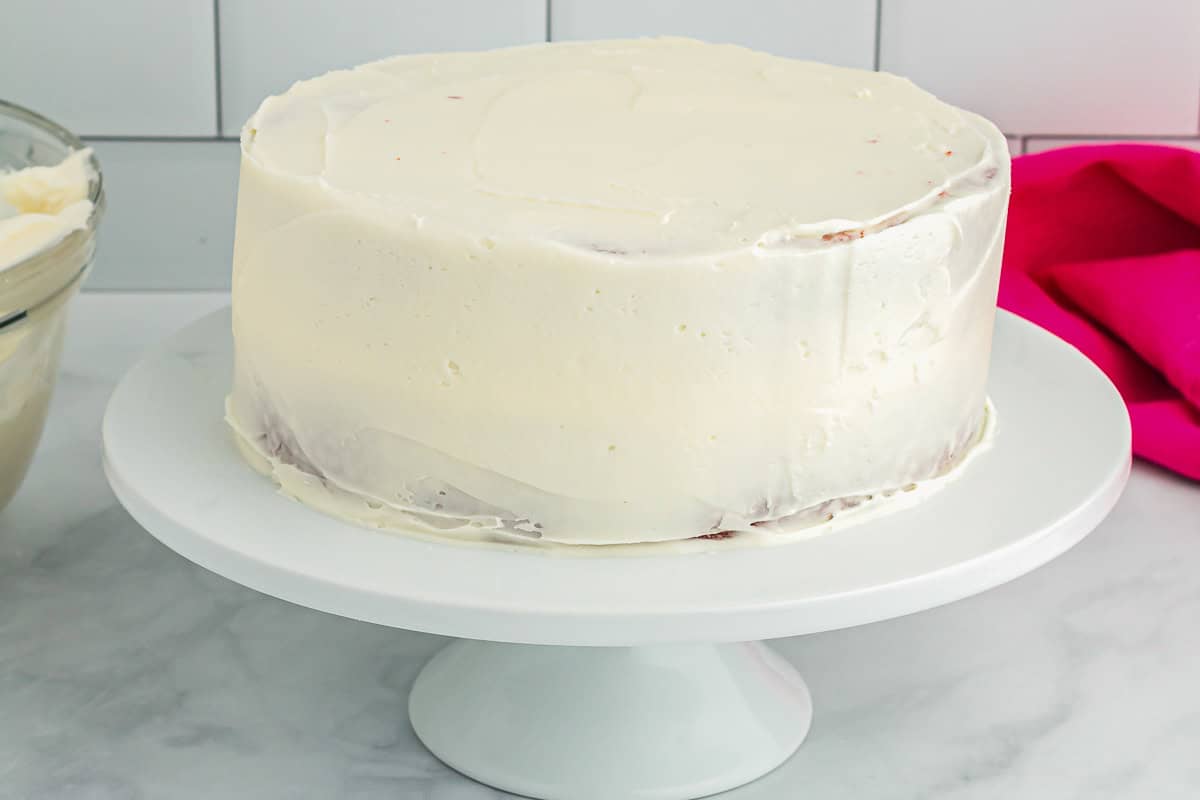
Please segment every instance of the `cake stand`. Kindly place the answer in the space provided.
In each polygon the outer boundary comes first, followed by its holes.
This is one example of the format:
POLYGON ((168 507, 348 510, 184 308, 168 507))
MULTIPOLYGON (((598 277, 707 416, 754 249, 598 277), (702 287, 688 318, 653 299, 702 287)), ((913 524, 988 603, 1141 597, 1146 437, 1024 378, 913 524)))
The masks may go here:
POLYGON ((740 547, 716 540, 706 551, 593 557, 551 555, 520 547, 472 546, 372 531, 339 522, 283 497, 238 455, 221 416, 231 371, 230 316, 226 309, 189 326, 131 370, 113 394, 103 424, 105 468, 116 495, 137 521, 165 544, 203 567, 264 593, 322 611, 389 626, 458 637, 424 666, 411 692, 410 717, 418 737, 446 764, 484 783, 534 798, 679 800, 704 796, 749 782, 783 763, 805 738, 812 716, 811 697, 798 673, 760 640, 831 630, 896 617, 958 600, 1011 580, 1062 554, 1096 526, 1116 502, 1129 472, 1131 432, 1123 403, 1105 376, 1072 347, 1027 322, 1002 312, 998 318, 990 390, 1000 421, 995 443, 945 488, 910 508, 785 545, 740 547))

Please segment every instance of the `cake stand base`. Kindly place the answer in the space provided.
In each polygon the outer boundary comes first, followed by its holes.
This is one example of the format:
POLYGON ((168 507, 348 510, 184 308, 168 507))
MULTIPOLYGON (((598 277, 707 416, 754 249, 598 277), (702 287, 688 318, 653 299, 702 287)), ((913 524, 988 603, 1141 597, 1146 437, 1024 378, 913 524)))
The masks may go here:
MULTIPOLYGON (((487 784, 544 800, 683 800, 737 787, 779 766, 805 738, 813 714, 808 692, 795 670, 760 644, 731 643, 807 634, 895 618, 971 596, 1018 577, 1062 554, 1095 527, 1115 504, 1129 471, 1130 431, 1124 403, 1103 374, 1066 343, 1005 313, 998 314, 989 390, 999 413, 998 437, 953 482, 912 507, 778 546, 713 548, 697 551, 559 558, 525 547, 476 547, 368 530, 320 514, 282 496, 239 456, 220 414, 233 359, 227 310, 191 325, 132 369, 112 396, 104 424, 105 467, 116 496, 147 530, 185 557, 231 580, 301 605, 383 625, 458 637, 423 668, 412 691, 409 714, 418 737, 445 763, 487 784)), ((769 786, 759 793, 774 800, 799 794, 769 786)))
POLYGON ((761 643, 597 648, 521 645, 459 640, 445 647, 423 668, 412 690, 409 711, 415 733, 434 755, 461 773, 504 791, 547 800, 687 800, 717 793, 752 781, 782 764, 805 739, 813 714, 808 688, 793 667, 761 643))

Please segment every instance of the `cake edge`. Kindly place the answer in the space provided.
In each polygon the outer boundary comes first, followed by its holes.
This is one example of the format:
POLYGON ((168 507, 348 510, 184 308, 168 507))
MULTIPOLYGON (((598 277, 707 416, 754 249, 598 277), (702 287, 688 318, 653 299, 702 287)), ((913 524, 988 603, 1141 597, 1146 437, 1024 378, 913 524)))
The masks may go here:
POLYGON ((334 520, 371 532, 389 533, 442 544, 494 547, 556 555, 600 556, 657 555, 684 552, 705 552, 736 547, 776 546, 814 538, 916 505, 963 474, 971 461, 991 448, 998 426, 996 409, 990 397, 986 397, 979 421, 964 443, 936 465, 930 474, 901 485, 824 500, 783 519, 756 524, 754 531, 719 531, 671 540, 638 542, 576 543, 534 538, 468 523, 446 528, 435 524, 441 517, 376 501, 264 452, 239 426, 226 399, 224 419, 242 460, 260 475, 271 480, 280 494, 334 520))

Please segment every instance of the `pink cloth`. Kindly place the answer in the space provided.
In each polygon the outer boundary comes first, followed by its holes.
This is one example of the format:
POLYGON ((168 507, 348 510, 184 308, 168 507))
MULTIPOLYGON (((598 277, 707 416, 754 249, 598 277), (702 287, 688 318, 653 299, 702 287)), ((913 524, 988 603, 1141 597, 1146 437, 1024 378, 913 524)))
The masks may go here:
POLYGON ((1135 454, 1200 481, 1200 154, 1171 146, 1127 145, 1072 147, 1021 157, 1013 162, 1013 183, 999 300, 1000 305, 1059 335, 1091 358, 1112 380, 1130 408, 1135 454))

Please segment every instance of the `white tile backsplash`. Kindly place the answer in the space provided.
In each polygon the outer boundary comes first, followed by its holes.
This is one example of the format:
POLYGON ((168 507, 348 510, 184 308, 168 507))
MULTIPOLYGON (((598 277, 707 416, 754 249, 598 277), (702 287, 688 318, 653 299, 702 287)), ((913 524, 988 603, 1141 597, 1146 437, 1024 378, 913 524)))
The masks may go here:
POLYGON ((1200 151, 1200 138, 1186 139, 1157 140, 1149 139, 1123 139, 1119 138, 1107 139, 1088 138, 1084 139, 1060 138, 1042 138, 1030 137, 1026 142, 1025 153, 1035 153, 1064 147, 1098 145, 1128 142, 1185 148, 1191 150, 1200 151))
POLYGON ((297 80, 401 53, 481 49, 544 41, 546 25, 546 0, 339 0, 219 0, 220 21, 224 134, 236 137, 243 123, 266 96, 281 92, 297 80))
POLYGON ((744 0, 552 0, 551 38, 557 40, 634 37, 660 35, 681 35, 713 41, 735 43, 781 55, 868 69, 873 68, 876 0, 755 0, 749 3, 744 0))
POLYGON ((238 142, 102 142, 90 142, 100 160, 106 195, 106 210, 100 226, 95 267, 86 284, 87 289, 200 289, 227 288, 229 284, 240 150, 238 142))
POLYGON ((1188 135, 1196 133, 1200 107, 1200 2, 1193 0, 992 0, 882 0, 880 68, 904 75, 943 98, 988 116, 1007 132, 1026 134, 1188 135))
POLYGON ((238 161, 236 134, 262 98, 306 77, 398 53, 486 48, 555 39, 677 35, 737 43, 785 55, 871 69, 877 52, 883 68, 906 75, 943 98, 992 117, 1007 134, 1012 154, 1101 141, 1177 136, 1163 143, 1200 150, 1200 0, 880 0, 878 21, 876 0, 115 0, 0 0, 0 96, 43 112, 83 135, 107 139, 96 143, 108 180, 109 202, 90 288, 225 288, 229 282, 238 161), (222 123, 218 131, 218 78, 222 123))
POLYGON ((98 2, 51 0, 3 0, 0 11, 0 97, 33 108, 81 135, 207 136, 216 134, 216 93, 213 0, 105 0, 98 2))

